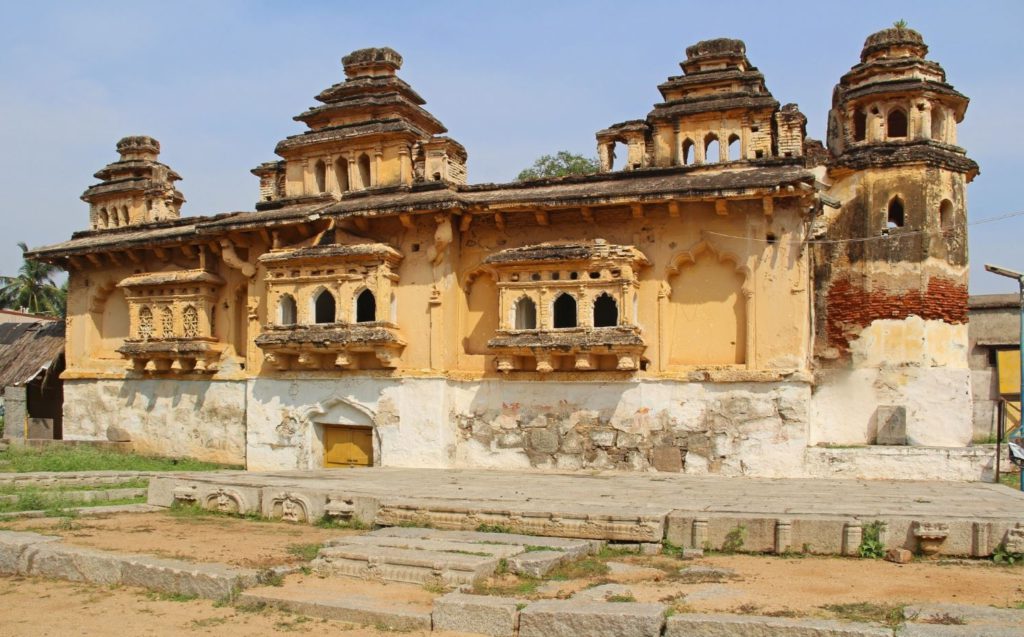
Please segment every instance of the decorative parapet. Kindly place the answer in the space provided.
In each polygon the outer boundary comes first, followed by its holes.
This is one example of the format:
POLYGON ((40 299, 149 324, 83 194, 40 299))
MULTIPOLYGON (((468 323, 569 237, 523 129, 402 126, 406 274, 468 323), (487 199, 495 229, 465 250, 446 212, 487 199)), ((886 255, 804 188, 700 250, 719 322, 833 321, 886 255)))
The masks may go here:
POLYGON ((144 373, 148 371, 163 372, 177 371, 182 372, 213 373, 217 371, 222 348, 213 338, 195 339, 170 338, 152 340, 126 339, 123 345, 117 350, 121 355, 130 360, 134 371, 144 373))
POLYGON ((298 369, 319 370, 359 368, 358 359, 360 354, 372 354, 384 368, 393 368, 406 343, 393 323, 378 321, 373 323, 314 325, 295 325, 269 326, 265 332, 256 338, 256 345, 264 351, 267 362, 279 371, 298 369))

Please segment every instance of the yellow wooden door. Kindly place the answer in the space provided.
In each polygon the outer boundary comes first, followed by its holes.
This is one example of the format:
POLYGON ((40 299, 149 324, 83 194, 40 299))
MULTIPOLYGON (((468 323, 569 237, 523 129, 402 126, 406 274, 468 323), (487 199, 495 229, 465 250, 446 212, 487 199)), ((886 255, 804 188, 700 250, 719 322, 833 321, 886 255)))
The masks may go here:
POLYGON ((373 462, 372 443, 372 429, 365 427, 324 426, 324 464, 325 468, 338 467, 372 466, 373 462))

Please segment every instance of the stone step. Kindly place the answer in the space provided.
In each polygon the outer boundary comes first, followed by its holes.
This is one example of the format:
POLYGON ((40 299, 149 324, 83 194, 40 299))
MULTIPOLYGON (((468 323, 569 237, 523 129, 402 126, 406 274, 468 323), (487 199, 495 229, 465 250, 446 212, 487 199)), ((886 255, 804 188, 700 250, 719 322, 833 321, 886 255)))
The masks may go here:
POLYGON ((436 583, 454 587, 473 584, 484 579, 494 573, 500 560, 492 555, 482 556, 448 552, 367 545, 328 546, 320 550, 317 558, 312 562, 313 568, 322 574, 351 576, 367 579, 424 584, 436 583))
POLYGON ((486 544, 467 542, 447 541, 417 538, 409 538, 365 535, 340 538, 327 541, 325 546, 332 547, 355 546, 372 546, 387 547, 458 554, 478 554, 499 558, 508 558, 524 552, 525 546, 498 544, 486 544))
POLYGON ((412 538, 450 542, 461 542, 486 545, 510 545, 524 547, 542 548, 548 550, 566 552, 572 559, 597 553, 605 543, 597 540, 526 535, 520 534, 446 530, 414 527, 385 527, 374 531, 368 535, 376 537, 412 538))
POLYGON ((404 605, 393 600, 353 594, 337 595, 327 591, 262 588, 241 593, 238 598, 238 603, 243 606, 269 606, 308 616, 374 626, 387 632, 431 631, 431 609, 408 605, 404 605))

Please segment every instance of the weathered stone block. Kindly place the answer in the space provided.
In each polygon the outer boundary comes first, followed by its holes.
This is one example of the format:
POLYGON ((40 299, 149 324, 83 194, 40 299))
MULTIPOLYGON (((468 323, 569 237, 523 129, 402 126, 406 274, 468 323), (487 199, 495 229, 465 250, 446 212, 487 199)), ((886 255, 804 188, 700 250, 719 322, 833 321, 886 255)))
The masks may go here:
POLYGON ((887 551, 885 555, 885 560, 898 564, 906 564, 913 561, 913 553, 907 549, 897 548, 892 548, 887 551))
POLYGON ((527 552, 508 559, 509 569, 513 572, 525 576, 537 578, 542 577, 556 567, 573 559, 572 555, 559 551, 544 550, 527 552))
POLYGON ((532 450, 543 453, 555 453, 559 447, 559 441, 557 433, 549 429, 534 429, 530 431, 529 438, 532 450))
POLYGON ((603 429, 601 430, 594 430, 590 432, 590 439, 594 445, 602 447, 610 447, 615 445, 616 435, 616 431, 613 429, 603 429))
POLYGON ((856 624, 825 620, 779 618, 751 616, 725 615, 680 614, 668 618, 664 637, 735 637, 740 635, 749 637, 892 637, 892 630, 866 624, 856 624))
POLYGON ((125 560, 123 556, 111 553, 66 545, 56 542, 40 545, 31 549, 33 553, 24 574, 33 576, 110 585, 122 583, 122 568, 125 560))
POLYGON ((517 600, 497 597, 451 593, 434 600, 432 617, 434 630, 442 630, 480 634, 495 637, 512 637, 515 633, 518 616, 517 600))
POLYGON ((255 571, 247 569, 237 569, 217 564, 202 564, 137 555, 116 556, 122 560, 122 584, 175 594, 190 595, 208 599, 219 599, 227 597, 246 587, 258 584, 258 577, 255 571))
POLYGON ((21 557, 27 549, 40 544, 59 541, 60 537, 48 536, 27 532, 1 531, 0 536, 0 574, 7 575, 14 575, 20 572, 24 574, 21 557))
POLYGON ((876 439, 876 445, 907 445, 907 437, 906 408, 902 406, 879 406, 876 411, 877 432, 876 439))
POLYGON ((661 446, 653 448, 652 455, 652 464, 656 470, 666 472, 682 472, 682 456, 678 447, 672 446, 661 446))
POLYGON ((601 635, 611 637, 660 637, 664 621, 665 605, 628 602, 590 602, 570 600, 538 601, 530 605, 520 613, 520 637, 579 637, 583 635, 601 635))

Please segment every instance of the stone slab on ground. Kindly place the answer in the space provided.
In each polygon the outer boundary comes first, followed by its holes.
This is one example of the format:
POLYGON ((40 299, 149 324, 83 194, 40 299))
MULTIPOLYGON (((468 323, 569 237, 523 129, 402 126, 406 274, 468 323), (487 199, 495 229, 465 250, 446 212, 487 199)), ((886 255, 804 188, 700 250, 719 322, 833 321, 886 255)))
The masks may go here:
POLYGON ((604 637, 660 637, 664 623, 665 606, 660 604, 625 602, 593 602, 570 600, 555 600, 531 603, 520 614, 519 637, 580 637, 584 635, 600 635, 604 637))
POLYGON ((371 536, 414 538, 430 539, 446 541, 491 544, 505 544, 526 547, 538 547, 565 552, 574 558, 597 553, 604 543, 596 540, 527 535, 519 534, 444 530, 416 527, 386 527, 370 532, 371 536))
POLYGON ((507 598, 457 593, 450 593, 435 600, 432 615, 434 630, 444 630, 487 635, 491 637, 514 637, 518 624, 519 600, 507 598))
POLYGON ((378 546, 345 545, 321 548, 318 556, 312 563, 314 570, 327 575, 345 575, 370 579, 412 583, 442 583, 448 586, 458 586, 475 584, 495 572, 500 560, 490 555, 470 555, 457 553, 378 546))
POLYGON ((904 617, 909 621, 919 623, 926 623, 949 617, 961 619, 970 625, 1016 626, 1024 628, 1024 610, 1020 609, 998 608, 960 604, 918 604, 905 606, 904 617))
POLYGON ((1018 626, 1001 627, 997 626, 945 625, 935 625, 911 623, 904 626, 898 633, 899 637, 1023 637, 1024 631, 1018 626))
POLYGON ((36 472, 0 473, 0 486, 93 486, 114 484, 159 476, 166 477, 173 477, 177 474, 162 472, 132 471, 83 471, 79 472, 36 472))
POLYGON ((664 576, 664 571, 655 568, 636 565, 628 563, 610 561, 605 563, 609 570, 609 575, 619 580, 646 579, 658 579, 664 576))
POLYGON ((409 538, 368 535, 352 536, 330 540, 325 545, 330 547, 353 546, 375 546, 459 554, 480 553, 498 558, 505 558, 517 555, 526 549, 522 546, 495 544, 487 544, 415 538, 409 538))
POLYGON ((278 591, 263 589, 259 591, 242 592, 237 599, 241 605, 266 605, 313 617, 338 620, 359 624, 372 625, 388 630, 397 631, 430 630, 432 625, 430 612, 398 607, 394 604, 364 596, 348 595, 341 597, 320 595, 314 592, 305 594, 294 591, 278 591))
POLYGON ((519 554, 507 560, 509 570, 514 573, 528 577, 541 578, 545 576, 551 571, 561 565, 569 562, 574 559, 572 555, 565 552, 550 550, 532 551, 519 554))
POLYGON ((594 586, 580 590, 572 596, 572 600, 580 600, 592 602, 605 602, 612 598, 617 597, 621 599, 626 598, 633 598, 633 592, 628 586, 621 584, 611 583, 594 586))
POLYGON ((668 617, 664 637, 773 637, 892 637, 893 633, 891 629, 865 624, 850 623, 827 620, 778 618, 755 616, 700 614, 679 614, 668 617))
MULTIPOLYGON (((77 507, 67 508, 61 510, 72 512, 79 517, 95 517, 125 513, 150 513, 164 510, 165 508, 143 503, 136 504, 108 505, 85 507, 77 507)), ((31 510, 27 511, 20 511, 0 513, 0 519, 41 518, 51 516, 50 512, 43 510, 31 510)))

